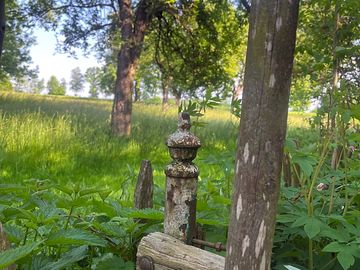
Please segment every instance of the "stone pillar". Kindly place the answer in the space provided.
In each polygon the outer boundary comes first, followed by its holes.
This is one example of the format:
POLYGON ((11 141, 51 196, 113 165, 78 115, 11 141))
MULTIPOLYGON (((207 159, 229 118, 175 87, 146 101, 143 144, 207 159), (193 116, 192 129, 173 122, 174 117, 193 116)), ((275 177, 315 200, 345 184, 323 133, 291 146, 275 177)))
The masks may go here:
POLYGON ((164 232, 169 235, 181 240, 186 243, 190 244, 195 235, 196 217, 196 207, 197 185, 199 172, 197 166, 191 162, 196 156, 198 148, 201 147, 200 140, 189 131, 191 126, 190 121, 190 117, 188 113, 180 113, 178 127, 177 131, 169 136, 166 142, 170 155, 173 160, 171 164, 167 165, 165 170, 166 178, 166 192, 165 209, 164 232))

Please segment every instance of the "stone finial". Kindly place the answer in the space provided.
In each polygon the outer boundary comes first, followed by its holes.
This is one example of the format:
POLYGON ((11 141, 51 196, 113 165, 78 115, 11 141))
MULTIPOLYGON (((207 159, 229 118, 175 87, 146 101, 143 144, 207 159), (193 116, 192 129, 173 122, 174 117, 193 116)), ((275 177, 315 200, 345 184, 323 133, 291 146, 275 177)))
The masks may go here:
POLYGON ((179 114, 178 129, 178 130, 169 136, 166 142, 166 145, 170 148, 192 148, 197 149, 201 146, 200 139, 190 132, 191 123, 190 122, 190 116, 187 112, 183 112, 179 114))

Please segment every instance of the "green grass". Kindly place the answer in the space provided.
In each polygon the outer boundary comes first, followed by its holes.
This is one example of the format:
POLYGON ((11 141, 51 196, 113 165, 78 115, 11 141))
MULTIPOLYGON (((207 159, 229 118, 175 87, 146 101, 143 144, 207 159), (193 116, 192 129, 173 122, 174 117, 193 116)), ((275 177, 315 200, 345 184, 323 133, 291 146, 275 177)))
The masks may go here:
MULTIPOLYGON (((150 159, 153 165, 155 182, 161 187, 164 183, 163 168, 171 161, 164 143, 167 136, 176 130, 177 122, 177 109, 173 107, 165 113, 161 112, 161 105, 134 104, 132 134, 131 138, 116 138, 111 136, 109 130, 109 119, 112 101, 100 100, 7 93, 0 93, 0 180, 4 183, 20 183, 25 180, 34 178, 39 179, 48 179, 55 183, 77 183, 98 186, 107 186, 115 190, 120 190, 120 194, 132 194, 134 184, 136 180, 138 170, 142 159, 150 159)), ((209 124, 203 128, 193 128, 192 131, 202 140, 202 147, 195 162, 199 166, 202 179, 212 179, 232 181, 232 161, 235 154, 238 120, 223 108, 218 110, 208 110, 204 118, 209 124)), ((289 136, 307 136, 311 139, 315 136, 308 128, 306 118, 310 114, 289 113, 289 136)))

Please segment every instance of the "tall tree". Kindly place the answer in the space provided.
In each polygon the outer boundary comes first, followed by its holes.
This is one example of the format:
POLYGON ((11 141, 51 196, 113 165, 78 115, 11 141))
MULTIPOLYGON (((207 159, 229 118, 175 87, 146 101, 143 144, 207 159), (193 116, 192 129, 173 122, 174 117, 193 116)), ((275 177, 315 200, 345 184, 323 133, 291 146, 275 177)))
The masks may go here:
POLYGON ((65 88, 61 85, 59 81, 56 77, 57 76, 52 75, 47 83, 48 94, 51 95, 65 95, 65 88))
POLYGON ((91 67, 87 69, 85 73, 85 79, 89 84, 89 92, 91 97, 96 98, 97 98, 99 94, 101 91, 101 69, 98 67, 91 67))
POLYGON ((99 41, 94 44, 100 51, 113 42, 111 36, 115 39, 120 46, 117 58, 117 68, 113 107, 111 117, 111 125, 113 133, 119 135, 129 135, 131 130, 131 116, 132 108, 131 91, 138 60, 140 56, 143 41, 150 22, 155 14, 161 14, 176 4, 171 1, 156 0, 158 1, 142 0, 134 2, 130 0, 74 0, 52 1, 24 1, 23 7, 28 10, 28 14, 36 18, 43 25, 48 28, 58 28, 60 25, 60 31, 65 37, 62 48, 67 51, 72 52, 72 48, 77 46, 86 49, 92 46, 88 38, 97 37, 99 41))
POLYGON ((32 64, 29 47, 34 44, 35 40, 27 24, 28 18, 22 14, 17 0, 6 0, 6 6, 4 1, 0 0, 0 18, 1 30, 0 39, 3 39, 0 68, 0 81, 12 80, 13 81, 28 76, 33 77, 36 73, 36 69, 34 70, 29 66, 32 64), (4 40, 5 15, 6 13, 6 37, 4 40))
POLYGON ((226 270, 241 269, 257 269, 261 270, 270 269, 272 245, 275 228, 276 209, 279 191, 282 154, 286 131, 289 94, 294 53, 299 0, 286 1, 270 0, 252 1, 245 72, 242 108, 237 150, 235 183, 227 245, 226 270))
POLYGON ((72 90, 75 94, 76 96, 79 92, 83 91, 84 87, 85 80, 84 76, 81 71, 79 67, 77 67, 72 70, 71 69, 70 79, 70 83, 69 81, 70 86, 70 90, 72 90))

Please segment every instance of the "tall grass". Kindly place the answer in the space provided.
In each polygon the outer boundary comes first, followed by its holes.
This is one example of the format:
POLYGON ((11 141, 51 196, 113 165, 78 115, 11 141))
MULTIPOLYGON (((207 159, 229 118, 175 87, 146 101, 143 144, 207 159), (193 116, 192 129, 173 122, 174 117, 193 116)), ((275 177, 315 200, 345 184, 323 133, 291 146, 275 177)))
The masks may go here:
MULTIPOLYGON (((131 138, 118 138, 110 136, 109 127, 109 117, 111 109, 111 101, 21 94, 2 93, 0 97, 0 181, 6 183, 19 183, 30 178, 47 179, 56 183, 75 183, 80 184, 108 186, 115 190, 122 190, 123 194, 132 194, 134 183, 142 159, 148 159, 152 161, 155 181, 158 185, 163 185, 164 178, 163 169, 170 160, 165 143, 165 138, 177 128, 177 108, 171 108, 164 114, 159 105, 134 104, 132 134, 131 138)), ((235 154, 238 120, 225 110, 208 110, 204 118, 208 123, 207 127, 192 129, 199 136, 203 144, 196 161, 200 168, 202 179, 220 179, 232 177, 232 173, 225 170, 224 165, 232 169, 232 158, 235 154)), ((301 133, 311 139, 314 135, 309 131, 304 115, 289 113, 290 137, 301 133)))

